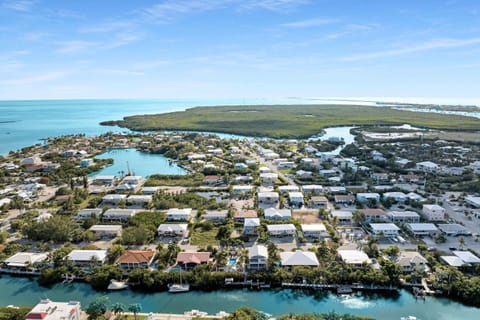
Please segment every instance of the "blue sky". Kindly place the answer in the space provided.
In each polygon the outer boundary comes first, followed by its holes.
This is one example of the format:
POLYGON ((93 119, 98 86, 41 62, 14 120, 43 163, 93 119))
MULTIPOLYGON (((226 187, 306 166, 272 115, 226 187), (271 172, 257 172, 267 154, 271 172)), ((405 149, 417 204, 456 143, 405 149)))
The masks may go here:
POLYGON ((422 97, 466 99, 480 99, 478 88, 480 77, 480 1, 430 0, 210 0, 187 1, 183 0, 132 1, 105 0, 0 0, 0 99, 99 98, 266 98, 301 97, 422 97))

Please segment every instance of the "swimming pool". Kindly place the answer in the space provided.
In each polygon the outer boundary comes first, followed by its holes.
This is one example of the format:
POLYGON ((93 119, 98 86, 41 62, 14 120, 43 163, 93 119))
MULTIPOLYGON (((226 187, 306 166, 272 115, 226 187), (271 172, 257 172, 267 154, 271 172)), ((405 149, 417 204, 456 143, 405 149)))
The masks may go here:
POLYGON ((228 265, 228 266, 232 266, 236 265, 237 261, 237 258, 229 258, 228 265))

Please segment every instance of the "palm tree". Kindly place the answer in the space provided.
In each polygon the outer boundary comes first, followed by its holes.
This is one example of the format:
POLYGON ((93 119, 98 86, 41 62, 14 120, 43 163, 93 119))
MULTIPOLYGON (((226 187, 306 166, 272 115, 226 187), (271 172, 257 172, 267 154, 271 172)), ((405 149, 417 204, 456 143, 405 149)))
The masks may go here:
POLYGON ((112 310, 115 315, 119 314, 120 313, 125 312, 126 308, 127 307, 123 304, 118 302, 116 303, 112 306, 112 310))
POLYGON ((128 306, 128 311, 132 312, 134 315, 134 319, 137 320, 137 313, 141 311, 142 308, 140 304, 139 303, 135 303, 128 306))

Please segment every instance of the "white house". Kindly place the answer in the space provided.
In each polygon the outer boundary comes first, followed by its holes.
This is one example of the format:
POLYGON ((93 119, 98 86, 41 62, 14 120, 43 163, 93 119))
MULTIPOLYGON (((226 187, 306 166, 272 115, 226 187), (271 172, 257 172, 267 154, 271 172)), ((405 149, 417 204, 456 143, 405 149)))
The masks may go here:
POLYGON ((47 260, 48 256, 48 253, 19 252, 4 260, 4 261, 1 267, 2 271, 10 273, 22 273, 31 271, 35 272, 38 265, 47 260))
POLYGON ((313 174, 313 172, 305 170, 299 170, 297 171, 296 171, 295 175, 300 178, 305 179, 311 177, 313 174))
POLYGON ((362 267, 364 263, 365 264, 371 264, 372 262, 368 255, 362 251, 358 250, 337 250, 339 256, 340 256, 341 260, 348 264, 352 265, 356 267, 362 267))
POLYGON ((114 175, 104 175, 102 176, 97 176, 93 178, 93 182, 94 184, 111 185, 115 182, 116 178, 114 175))
POLYGON ((296 266, 310 266, 315 267, 319 266, 319 262, 314 252, 308 251, 302 251, 298 250, 293 252, 280 252, 281 265, 285 267, 296 266))
POLYGON ((437 234, 438 233, 438 229, 434 224, 430 223, 410 223, 406 225, 409 230, 415 235, 413 236, 433 236, 437 234))
POLYGON ((122 231, 122 226, 120 225, 93 225, 89 228, 89 232, 90 231, 97 235, 101 238, 114 238, 120 236, 122 231))
POLYGON ((134 216, 137 212, 137 210, 133 209, 109 209, 103 213, 102 217, 102 221, 105 222, 119 222, 124 223, 128 222, 130 218, 134 216))
POLYGON ((273 184, 278 178, 278 174, 268 172, 270 173, 262 173, 260 174, 260 178, 262 182, 262 183, 269 184, 273 184))
POLYGON ((390 221, 394 223, 404 224, 405 223, 419 223, 420 221, 420 215, 417 213, 413 211, 391 211, 386 213, 390 221))
POLYGON ((291 210, 289 209, 280 209, 272 208, 268 208, 264 210, 264 215, 265 219, 272 220, 287 220, 291 218, 292 217, 291 210))
POLYGON ((96 209, 83 209, 79 211, 75 217, 76 220, 83 220, 88 219, 92 217, 96 217, 97 218, 101 216, 103 210, 99 208, 94 208, 96 209))
POLYGON ((249 248, 248 249, 248 253, 249 261, 248 268, 251 270, 263 270, 267 269, 268 257, 268 252, 267 248, 263 245, 255 245, 249 248))
POLYGON ((125 201, 126 201, 127 196, 122 194, 106 194, 102 199, 102 203, 107 206, 110 205, 116 206, 119 205, 120 202, 125 201))
POLYGON ((184 223, 185 224, 160 224, 157 230, 158 235, 162 237, 182 237, 186 235, 187 231, 188 224, 184 223))
POLYGON ((312 224, 301 224, 302 233, 305 238, 309 238, 320 239, 328 236, 329 235, 324 224, 322 223, 316 223, 312 224))
POLYGON ((290 169, 295 167, 295 163, 292 161, 282 161, 284 162, 279 162, 278 164, 278 168, 281 169, 290 169))
POLYGON ((84 266, 101 265, 105 263, 107 256, 107 250, 73 250, 67 255, 66 259, 70 261, 77 266, 84 266))
POLYGON ((278 205, 279 201, 279 194, 276 192, 258 192, 258 204, 264 207, 267 206, 271 207, 275 207, 278 205))
POLYGON ((253 189, 253 186, 247 185, 234 185, 236 186, 232 186, 232 194, 235 195, 248 194, 252 193, 253 189))
POLYGON ((321 176, 325 178, 332 177, 336 175, 337 175, 337 171, 332 169, 322 169, 318 171, 320 175, 321 176))
POLYGON ((293 192, 297 192, 299 191, 299 187, 294 185, 286 185, 284 186, 279 186, 278 189, 280 193, 285 194, 283 193, 293 192))
POLYGON ((302 207, 304 203, 304 197, 302 193, 300 192, 289 192, 289 202, 291 206, 298 207, 302 207))
POLYGON ((220 222, 225 221, 228 215, 228 210, 214 210, 216 211, 211 210, 207 210, 205 214, 202 216, 205 220, 215 222, 220 222))
POLYGON ((172 208, 167 211, 166 216, 168 221, 189 221, 191 217, 192 209, 190 208, 179 209, 177 208, 172 208))
POLYGON ((440 167, 439 166, 439 165, 433 162, 429 161, 426 161, 422 162, 416 163, 416 169, 423 172, 433 173, 438 171, 440 167))
POLYGON ((422 213, 428 221, 444 221, 445 219, 445 209, 442 207, 438 205, 434 204, 424 204, 422 208, 422 213))
POLYGON ((358 201, 362 203, 367 203, 365 202, 372 201, 379 202, 380 198, 380 194, 376 193, 357 193, 356 196, 357 201, 358 201))
POLYGON ((258 234, 258 230, 260 226, 260 219, 258 218, 245 218, 244 221, 243 233, 247 235, 256 235, 258 234))
POLYGON ((395 224, 391 223, 371 223, 370 225, 371 233, 374 238, 380 238, 385 237, 390 238, 398 236, 400 229, 395 224))
POLYGON ((303 192, 306 193, 310 193, 316 195, 323 193, 323 186, 319 185, 303 185, 302 188, 303 192))
POLYGON ((402 192, 387 192, 383 194, 383 198, 387 200, 388 199, 392 200, 396 202, 405 202, 408 198, 406 194, 402 192))
POLYGON ((58 302, 52 301, 48 299, 43 299, 34 307, 33 307, 25 317, 25 320, 64 320, 80 320, 82 311, 80 302, 76 301, 62 302, 58 302))
POLYGON ((480 208, 480 197, 477 197, 469 195, 464 198, 464 201, 468 204, 476 208, 480 208))
POLYGON ((439 229, 448 236, 455 236, 464 235, 468 236, 472 234, 471 233, 468 229, 463 226, 459 224, 453 223, 452 224, 448 223, 446 224, 437 224, 438 229, 439 229))
POLYGON ((331 218, 336 218, 339 223, 343 225, 348 225, 352 224, 353 217, 353 213, 350 211, 336 210, 334 210, 329 214, 333 217, 331 218))
POLYGON ((275 237, 294 236, 296 232, 296 227, 292 224, 273 224, 271 225, 267 225, 267 231, 269 235, 275 237))
POLYGON ((148 204, 148 203, 152 201, 152 196, 150 195, 130 195, 126 200, 126 201, 128 205, 139 206, 144 206, 148 204))
POLYGON ((427 270, 428 268, 427 264, 427 260, 419 253, 415 251, 401 251, 398 257, 395 262, 397 262, 402 268, 404 273, 407 273, 416 271, 423 272, 427 270))

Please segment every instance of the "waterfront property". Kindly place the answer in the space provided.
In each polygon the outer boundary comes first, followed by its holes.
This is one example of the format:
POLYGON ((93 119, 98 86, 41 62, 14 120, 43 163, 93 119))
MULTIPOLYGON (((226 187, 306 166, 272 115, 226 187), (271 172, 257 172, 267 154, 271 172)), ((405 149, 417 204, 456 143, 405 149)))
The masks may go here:
POLYGON ((61 302, 52 301, 48 299, 43 299, 25 316, 25 320, 57 320, 61 319, 76 320, 81 320, 81 311, 82 313, 80 302, 77 301, 61 302))
POLYGON ((281 252, 280 255, 281 263, 282 267, 305 266, 315 267, 319 266, 319 262, 316 256, 313 252, 297 250, 292 252, 281 252))
POLYGON ((127 250, 116 260, 116 265, 127 272, 134 269, 140 268, 144 269, 148 268, 152 265, 155 255, 155 251, 147 250, 127 250))
POLYGON ((81 267, 86 267, 84 266, 90 267, 103 264, 106 262, 107 254, 107 250, 73 250, 67 255, 66 259, 72 262, 73 265, 81 267))
POLYGON ((341 260, 344 262, 357 268, 361 268, 365 265, 367 264, 371 264, 372 262, 371 260, 365 252, 358 250, 343 250, 339 249, 338 254, 341 260))
POLYGON ((212 260, 211 257, 211 253, 209 252, 179 252, 176 259, 177 263, 182 269, 186 270, 190 270, 197 266, 201 264, 206 264, 212 260))
POLYGON ((248 264, 248 268, 251 270, 263 270, 267 269, 268 257, 268 251, 266 246, 257 244, 258 245, 252 245, 254 246, 248 248, 248 258, 249 263, 248 264))
POLYGON ((180 224, 176 224, 170 223, 172 224, 160 224, 157 230, 158 235, 162 237, 181 237, 186 235, 187 233, 188 224, 184 223, 180 224))

